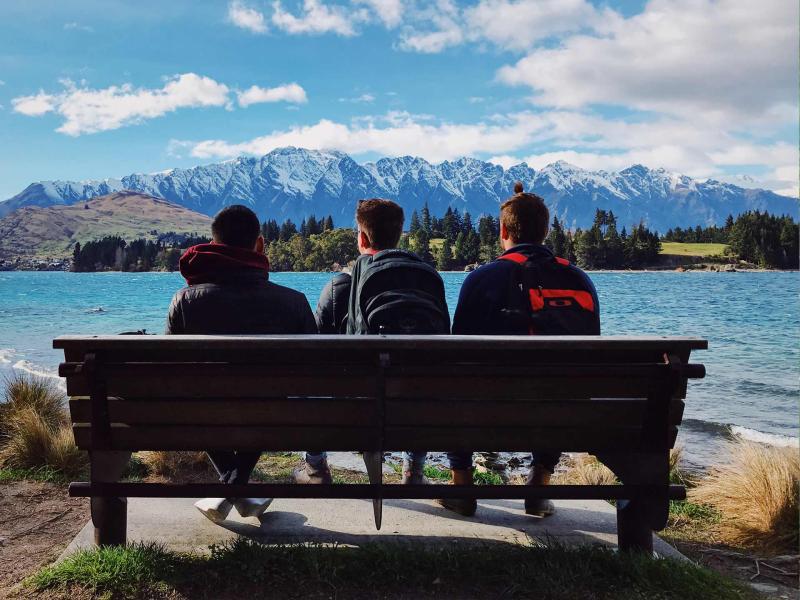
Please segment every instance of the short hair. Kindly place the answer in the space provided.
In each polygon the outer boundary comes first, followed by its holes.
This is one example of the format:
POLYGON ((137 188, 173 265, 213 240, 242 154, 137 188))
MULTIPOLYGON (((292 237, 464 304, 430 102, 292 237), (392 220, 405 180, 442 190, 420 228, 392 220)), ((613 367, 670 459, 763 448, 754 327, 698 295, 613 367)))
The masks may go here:
POLYGON ((370 247, 380 251, 396 247, 400 239, 404 222, 404 215, 402 207, 390 200, 375 198, 359 201, 356 211, 356 220, 361 230, 366 234, 370 241, 370 247))
POLYGON ((524 192, 522 182, 516 182, 514 188, 515 194, 509 198, 500 207, 500 221, 504 226, 511 240, 516 243, 525 243, 542 244, 547 234, 549 221, 549 211, 543 199, 538 195, 524 192))
POLYGON ((218 212, 214 218, 211 227, 213 240, 217 243, 240 248, 253 249, 258 238, 261 234, 261 226, 257 215, 248 207, 241 205, 230 205, 218 212))

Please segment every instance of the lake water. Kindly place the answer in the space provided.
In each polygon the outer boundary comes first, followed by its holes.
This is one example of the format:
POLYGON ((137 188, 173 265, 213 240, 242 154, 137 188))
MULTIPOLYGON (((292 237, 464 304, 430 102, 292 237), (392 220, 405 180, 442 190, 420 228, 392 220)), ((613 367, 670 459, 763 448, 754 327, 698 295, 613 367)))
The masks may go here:
MULTIPOLYGON (((780 445, 797 445, 800 368, 800 272, 715 273, 711 272, 604 272, 591 274, 600 295, 602 333, 617 335, 681 335, 707 337, 710 350, 693 353, 693 361, 706 364, 707 378, 690 382, 683 425, 678 438, 691 465, 702 466, 721 460, 722 442, 732 434, 780 445)), ((61 356, 51 348, 51 338, 63 334, 109 334, 138 329, 161 334, 171 296, 184 282, 178 273, 112 273, 0 272, 0 377, 19 369, 55 378, 61 356)), ((321 289, 332 275, 327 273, 274 273, 271 280, 304 292, 314 308, 321 289)), ((448 304, 453 311, 465 273, 444 273, 448 304)))

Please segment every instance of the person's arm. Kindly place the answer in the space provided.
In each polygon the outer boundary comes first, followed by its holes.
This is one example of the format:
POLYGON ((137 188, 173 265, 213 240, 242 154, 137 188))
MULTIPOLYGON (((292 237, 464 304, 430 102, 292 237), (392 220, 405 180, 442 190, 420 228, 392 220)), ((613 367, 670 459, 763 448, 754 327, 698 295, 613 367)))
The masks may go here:
POLYGON ((323 289, 319 299, 315 313, 315 319, 318 332, 322 334, 330 334, 337 333, 337 325, 334 321, 334 308, 333 279, 331 279, 323 289))
POLYGON ((303 296, 303 301, 300 310, 300 333, 309 334, 314 334, 318 333, 318 328, 312 311, 307 299, 303 296))
POLYGON ((467 276, 462 285, 454 315, 452 327, 452 333, 455 335, 468 335, 477 333, 477 323, 481 320, 480 311, 480 307, 476 307, 476 276, 477 270, 467 276))
POLYGON ((177 335, 185 332, 185 325, 182 308, 181 297, 181 293, 176 293, 173 297, 168 311, 165 335, 177 335))

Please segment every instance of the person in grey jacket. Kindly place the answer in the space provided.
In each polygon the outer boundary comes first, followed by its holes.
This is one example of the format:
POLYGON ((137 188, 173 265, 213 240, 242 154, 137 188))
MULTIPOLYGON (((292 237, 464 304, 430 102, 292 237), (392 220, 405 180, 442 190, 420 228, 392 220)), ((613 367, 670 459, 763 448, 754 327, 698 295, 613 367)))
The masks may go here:
MULTIPOLYGON (((178 268, 188 284, 174 295, 168 313, 166 334, 197 334, 214 335, 237 334, 288 334, 317 333, 317 327, 308 301, 303 293, 269 282, 269 263, 264 251, 264 240, 260 233, 260 223, 255 213, 243 205, 231 205, 219 212, 212 222, 212 243, 191 246, 181 257, 178 268)), ((208 452, 209 456, 223 483, 246 484, 262 452, 250 452, 208 452)), ((194 504, 206 517, 216 522, 223 521, 234 505, 242 516, 258 516, 266 510, 272 499, 206 498, 194 504)))

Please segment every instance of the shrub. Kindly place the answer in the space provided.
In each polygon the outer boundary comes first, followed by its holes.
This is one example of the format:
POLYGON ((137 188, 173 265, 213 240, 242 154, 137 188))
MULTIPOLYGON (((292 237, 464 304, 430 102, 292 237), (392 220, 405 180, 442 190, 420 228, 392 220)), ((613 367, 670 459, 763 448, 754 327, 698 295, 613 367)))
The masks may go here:
POLYGON ((196 451, 147 451, 138 453, 138 457, 147 469, 148 474, 167 479, 182 479, 215 474, 204 452, 196 451))
POLYGON ((730 459, 727 463, 711 468, 707 474, 698 480, 696 488, 690 491, 690 500, 709 505, 722 514, 720 529, 721 540, 732 545, 752 548, 767 552, 779 552, 796 550, 799 539, 798 522, 800 518, 800 510, 798 506, 798 485, 800 481, 800 457, 796 448, 781 448, 745 441, 737 441, 729 444, 728 453, 730 459))
POLYGON ((6 381, 4 401, 0 406, 0 420, 2 424, 0 434, 0 466, 13 469, 33 469, 45 467, 58 471, 68 476, 77 475, 87 466, 87 455, 75 446, 72 433, 64 406, 64 396, 52 381, 27 375, 18 375, 6 381))
POLYGON ((568 457, 564 460, 567 467, 566 471, 559 471, 554 475, 552 483, 566 485, 611 485, 619 483, 615 474, 595 457, 587 454, 580 454, 568 457))
POLYGON ((57 427, 66 422, 66 415, 64 407, 65 397, 52 380, 25 374, 16 374, 5 380, 5 390, 3 396, 3 402, 0 407, 0 435, 6 435, 9 421, 12 417, 13 413, 27 407, 31 408, 51 427, 57 427))

